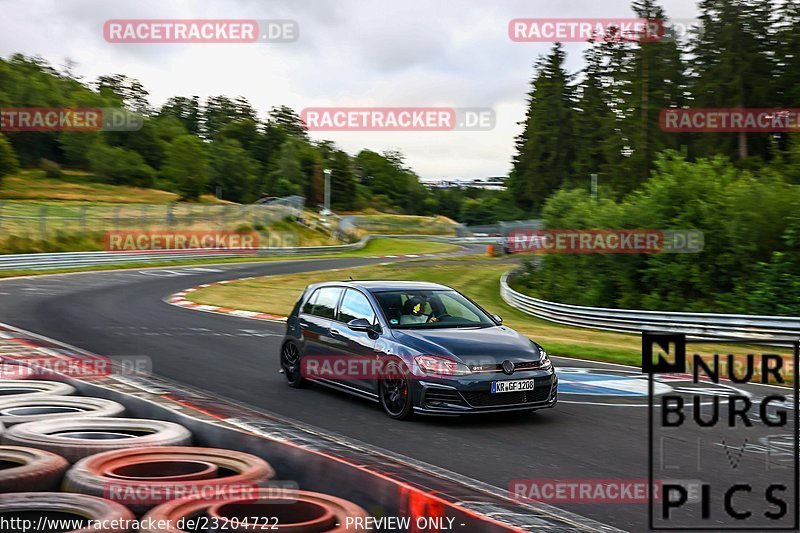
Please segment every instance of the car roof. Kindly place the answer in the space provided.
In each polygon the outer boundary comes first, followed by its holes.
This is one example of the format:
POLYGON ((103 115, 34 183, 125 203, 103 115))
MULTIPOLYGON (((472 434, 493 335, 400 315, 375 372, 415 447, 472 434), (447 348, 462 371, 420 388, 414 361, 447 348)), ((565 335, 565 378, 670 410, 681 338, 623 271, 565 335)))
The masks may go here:
POLYGON ((350 286, 363 289, 372 292, 379 292, 399 290, 452 290, 451 288, 441 284, 425 282, 411 281, 383 280, 347 280, 347 281, 316 283, 314 287, 335 285, 336 286, 350 286))

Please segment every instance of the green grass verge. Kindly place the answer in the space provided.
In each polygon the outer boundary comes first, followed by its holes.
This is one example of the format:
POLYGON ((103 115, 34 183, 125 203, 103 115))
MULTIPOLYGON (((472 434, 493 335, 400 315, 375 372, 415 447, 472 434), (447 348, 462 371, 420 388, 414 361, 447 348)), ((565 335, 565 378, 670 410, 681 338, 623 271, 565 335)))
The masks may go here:
POLYGON ((456 222, 444 216, 427 216, 380 214, 360 215, 354 223, 358 229, 372 233, 393 234, 397 235, 416 234, 439 235, 455 235, 456 222))
MULTIPOLYGON (((432 261, 426 260, 379 266, 358 267, 336 272, 325 271, 263 277, 204 288, 190 293, 188 298, 197 303, 283 315, 288 314, 304 288, 310 283, 348 279, 349 275, 356 279, 367 280, 376 279, 425 281, 439 283, 454 287, 474 299, 490 312, 502 316, 505 324, 541 343, 552 355, 641 366, 641 336, 634 334, 625 334, 565 326, 532 317, 506 304, 499 295, 499 281, 502 274, 514 268, 515 264, 506 260, 486 257, 461 257, 432 261)), ((764 353, 764 349, 752 346, 715 344, 695 344, 692 351, 706 355, 717 353, 764 353)), ((788 350, 772 347, 766 351, 788 355, 788 350)))
POLYGON ((637 336, 562 326, 531 317, 507 305, 499 296, 499 280, 502 274, 513 267, 507 261, 486 258, 460 259, 440 261, 419 261, 381 266, 358 267, 338 272, 315 272, 265 277, 217 285, 190 293, 189 298, 198 303, 284 315, 288 314, 304 287, 313 282, 347 279, 349 275, 356 279, 397 279, 436 282, 452 286, 473 298, 491 312, 503 316, 505 324, 540 342, 552 353, 556 355, 637 365, 641 362, 641 339, 637 336))

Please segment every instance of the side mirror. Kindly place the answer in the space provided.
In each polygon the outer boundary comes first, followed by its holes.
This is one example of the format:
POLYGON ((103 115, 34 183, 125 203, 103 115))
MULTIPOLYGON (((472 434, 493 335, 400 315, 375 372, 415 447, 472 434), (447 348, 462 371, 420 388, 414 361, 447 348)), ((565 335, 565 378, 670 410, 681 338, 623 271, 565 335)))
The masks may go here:
POLYGON ((503 318, 496 314, 491 314, 492 318, 499 324, 502 324, 503 322, 503 318))
POLYGON ((348 328, 354 331, 373 331, 373 326, 367 319, 363 318, 357 318, 352 320, 347 324, 348 328))

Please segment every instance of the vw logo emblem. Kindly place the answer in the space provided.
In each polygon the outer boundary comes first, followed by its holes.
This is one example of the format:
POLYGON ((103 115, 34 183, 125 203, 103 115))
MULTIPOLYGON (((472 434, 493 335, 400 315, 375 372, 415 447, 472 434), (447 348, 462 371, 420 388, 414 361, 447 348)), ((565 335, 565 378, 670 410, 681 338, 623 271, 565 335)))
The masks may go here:
POLYGON ((509 360, 505 360, 502 364, 502 368, 503 372, 509 375, 513 374, 515 367, 514 363, 509 360))

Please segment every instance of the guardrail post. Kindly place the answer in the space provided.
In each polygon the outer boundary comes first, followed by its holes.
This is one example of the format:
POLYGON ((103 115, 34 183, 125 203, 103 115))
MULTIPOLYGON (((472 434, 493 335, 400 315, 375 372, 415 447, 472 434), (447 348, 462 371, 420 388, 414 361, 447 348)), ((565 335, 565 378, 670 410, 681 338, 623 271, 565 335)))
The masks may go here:
POLYGON ((165 216, 165 225, 169 226, 173 226, 175 223, 175 216, 173 212, 174 204, 175 203, 171 203, 167 205, 165 216))
POLYGON ((47 221, 48 205, 41 205, 39 212, 39 224, 40 236, 42 240, 46 240, 47 230, 47 221))

